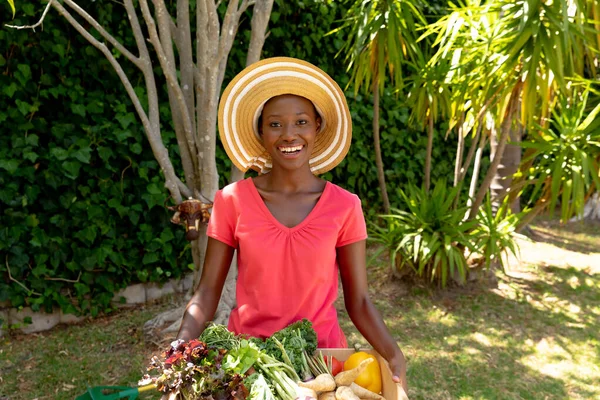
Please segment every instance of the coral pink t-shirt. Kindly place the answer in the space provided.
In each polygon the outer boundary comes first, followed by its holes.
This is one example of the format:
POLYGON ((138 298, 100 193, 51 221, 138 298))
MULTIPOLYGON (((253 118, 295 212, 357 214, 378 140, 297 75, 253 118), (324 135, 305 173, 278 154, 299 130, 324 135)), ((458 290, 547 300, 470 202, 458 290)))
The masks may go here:
POLYGON ((347 347, 346 339, 339 325, 334 303, 338 294, 338 267, 335 249, 367 238, 365 222, 359 197, 327 181, 324 191, 310 214, 297 226, 288 228, 275 219, 266 206, 251 178, 231 184, 217 192, 207 232, 208 236, 237 249, 238 277, 236 289, 237 305, 230 315, 228 328, 234 332, 264 338, 302 318, 310 319, 318 336, 318 346, 324 348, 347 347))

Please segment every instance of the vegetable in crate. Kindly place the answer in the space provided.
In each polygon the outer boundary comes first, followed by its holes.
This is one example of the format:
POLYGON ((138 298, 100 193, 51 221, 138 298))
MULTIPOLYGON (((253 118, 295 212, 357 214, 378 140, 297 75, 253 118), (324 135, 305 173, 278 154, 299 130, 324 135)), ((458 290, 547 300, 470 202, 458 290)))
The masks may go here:
POLYGON ((380 366, 375 356, 362 351, 354 353, 344 362, 344 370, 350 370, 358 366, 366 360, 372 360, 360 374, 355 378, 354 383, 375 393, 380 393, 382 389, 382 383, 380 366))
POLYGON ((164 362, 157 357, 153 357, 149 370, 158 370, 160 375, 151 379, 150 375, 145 375, 145 383, 151 381, 156 384, 158 391, 165 393, 180 393, 184 399, 196 399, 204 397, 211 397, 216 400, 222 400, 245 399, 249 394, 243 383, 243 374, 240 369, 229 368, 225 367, 227 350, 209 347, 203 342, 195 339, 188 342, 175 342, 164 354, 164 362))
POLYGON ((317 335, 309 320, 305 319, 295 322, 275 333, 264 341, 263 348, 266 352, 275 358, 291 365, 302 380, 308 380, 313 378, 309 365, 308 357, 312 355, 317 349, 317 335))
POLYGON ((295 382, 297 376, 291 367, 275 359, 259 349, 254 343, 236 336, 221 325, 210 325, 200 339, 186 342, 175 341, 171 347, 163 356, 163 362, 157 357, 153 358, 149 371, 158 370, 158 376, 151 377, 147 374, 140 384, 153 382, 157 385, 157 389, 164 393, 179 394, 186 400, 207 398, 213 400, 293 400, 297 397, 298 387, 295 382))

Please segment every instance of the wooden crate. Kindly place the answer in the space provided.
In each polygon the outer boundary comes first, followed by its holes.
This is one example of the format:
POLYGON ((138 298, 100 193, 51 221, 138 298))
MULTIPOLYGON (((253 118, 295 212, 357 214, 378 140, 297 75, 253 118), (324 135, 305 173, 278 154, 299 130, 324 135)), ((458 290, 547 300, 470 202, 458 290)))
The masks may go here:
MULTIPOLYGON (((406 376, 402 377, 401 376, 402 384, 398 384, 392 380, 392 373, 386 360, 374 350, 370 349, 362 349, 360 350, 375 355, 381 367, 382 383, 382 396, 387 400, 409 400, 405 389, 406 387, 406 376)), ((349 356, 355 352, 355 349, 340 348, 338 349, 317 349, 325 356, 332 356, 342 362, 346 360, 349 356)))

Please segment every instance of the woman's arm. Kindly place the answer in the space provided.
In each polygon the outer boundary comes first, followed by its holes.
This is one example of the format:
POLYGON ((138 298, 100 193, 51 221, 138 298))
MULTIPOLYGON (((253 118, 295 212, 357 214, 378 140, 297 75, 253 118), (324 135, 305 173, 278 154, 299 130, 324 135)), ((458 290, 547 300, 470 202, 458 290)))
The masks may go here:
POLYGON ((365 239, 342 247, 337 248, 337 257, 340 270, 344 294, 345 307, 353 323, 374 349, 388 361, 395 381, 401 383, 407 391, 405 361, 404 356, 385 324, 381 316, 369 298, 367 285, 366 262, 366 248, 365 239))
POLYGON ((177 339, 181 339, 187 341, 191 339, 196 338, 201 334, 205 327, 207 322, 213 319, 231 263, 235 249, 228 245, 215 239, 209 237, 200 282, 188 304, 185 311, 180 329, 177 335, 177 339))

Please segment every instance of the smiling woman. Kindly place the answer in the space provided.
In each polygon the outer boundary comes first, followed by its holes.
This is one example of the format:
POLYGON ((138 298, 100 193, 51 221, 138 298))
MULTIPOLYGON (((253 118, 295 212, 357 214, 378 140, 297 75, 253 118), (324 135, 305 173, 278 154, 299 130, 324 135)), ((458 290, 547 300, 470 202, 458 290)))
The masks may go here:
POLYGON ((303 61, 289 58, 273 58, 256 63, 242 71, 225 89, 219 108, 219 130, 223 144, 233 163, 241 170, 256 169, 260 175, 228 185, 216 194, 207 232, 209 239, 201 281, 186 309, 178 338, 188 340, 197 337, 214 315, 233 255, 236 250, 239 271, 236 289, 237 305, 230 315, 228 329, 236 333, 265 338, 296 321, 306 318, 312 322, 321 348, 347 347, 346 338, 340 326, 334 303, 338 294, 338 273, 343 284, 345 305, 354 324, 380 355, 388 360, 396 381, 406 385, 404 357, 368 296, 365 253, 366 225, 358 196, 315 176, 337 166, 347 153, 351 140, 351 124, 350 113, 342 90, 330 77, 317 67, 303 61))

